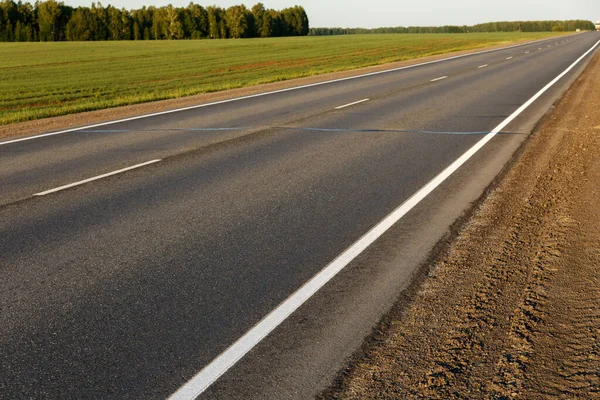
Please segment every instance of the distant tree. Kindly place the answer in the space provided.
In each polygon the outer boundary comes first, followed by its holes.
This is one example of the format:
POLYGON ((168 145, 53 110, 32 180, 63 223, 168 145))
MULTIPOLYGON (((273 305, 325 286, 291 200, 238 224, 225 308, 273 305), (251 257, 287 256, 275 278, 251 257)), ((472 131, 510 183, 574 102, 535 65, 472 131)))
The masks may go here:
POLYGON ((61 7, 64 3, 59 3, 54 0, 48 0, 38 4, 37 10, 39 30, 39 37, 41 41, 52 41, 59 40, 59 27, 61 12, 61 7))
POLYGON ((303 36, 308 35, 309 31, 309 21, 306 13, 304 9, 299 6, 294 6, 296 7, 283 9, 281 12, 281 25, 282 35, 289 36, 303 36))
POLYGON ((19 21, 17 21, 14 31, 14 41, 19 42, 25 41, 26 40, 22 40, 22 35, 21 30, 22 32, 21 22, 19 21))
POLYGON ((94 16, 88 8, 82 7, 74 11, 69 21, 66 26, 66 39, 70 41, 84 41, 93 40, 93 35, 92 28, 96 25, 94 16))
POLYGON ((184 36, 183 28, 182 24, 179 19, 179 14, 177 10, 170 4, 166 7, 167 27, 167 39, 171 40, 172 39, 182 39, 184 36))
POLYGON ((219 7, 212 6, 207 8, 208 21, 209 25, 209 37, 214 39, 227 37, 227 32, 225 22, 225 10, 219 7))
POLYGON ((271 9, 267 9, 264 14, 262 23, 259 29, 259 33, 260 37, 277 37, 282 35, 281 30, 281 20, 280 13, 276 11, 271 9))
POLYGON ((136 40, 136 41, 141 39, 141 36, 140 27, 137 21, 134 21, 133 24, 133 39, 136 40))
POLYGON ((5 41, 10 42, 14 41, 14 33, 11 21, 9 19, 6 23, 5 30, 5 41))
POLYGON ((252 31, 253 21, 252 13, 244 6, 240 6, 233 6, 227 9, 225 15, 226 24, 231 38, 242 38, 249 37, 252 31))
POLYGON ((254 19, 254 30, 252 33, 252 37, 267 37, 262 35, 262 31, 264 19, 265 9, 264 5, 262 3, 258 3, 252 7, 251 11, 254 19))
POLYGON ((162 8, 156 8, 152 6, 148 8, 152 15, 152 28, 151 30, 153 39, 157 40, 166 39, 168 34, 168 24, 166 16, 166 11, 162 8))
POLYGON ((13 3, 14 11, 14 18, 16 22, 15 27, 15 41, 33 41, 33 26, 35 23, 35 18, 33 6, 29 3, 21 3, 19 0, 19 3, 13 3))
POLYGON ((109 5, 107 8, 108 22, 109 40, 131 40, 131 19, 128 12, 124 9, 118 9, 109 5))
POLYGON ((0 4, 0 41, 14 41, 14 31, 16 23, 19 18, 17 7, 17 5, 14 1, 10 0, 3 0, 0 4))
POLYGON ((104 8, 100 2, 96 4, 93 1, 90 10, 90 21, 93 25, 91 27, 92 36, 92 40, 100 41, 109 39, 109 18, 108 13, 106 8, 104 8))
POLYGON ((193 3, 190 3, 187 8, 183 9, 179 19, 183 21, 184 36, 187 38, 197 39, 204 38, 209 36, 209 23, 207 10, 201 6, 193 3))
POLYGON ((0 3, 0 41, 6 41, 5 34, 4 29, 5 31, 5 26, 7 18, 6 18, 4 9, 0 3))
MULTIPOLYGON (((148 40, 151 38, 150 29, 152 25, 152 14, 150 10, 145 6, 140 9, 131 11, 130 16, 133 22, 133 29, 135 30, 135 25, 137 25, 141 36, 137 39, 141 39, 142 33, 143 31, 143 39, 148 40)), ((135 31, 134 35, 135 37, 135 31)))
POLYGON ((133 21, 130 14, 127 10, 123 8, 120 13, 121 23, 121 29, 120 40, 132 40, 133 21))
POLYGON ((291 8, 287 8, 280 11, 280 36, 294 36, 294 26, 295 22, 294 19, 294 15, 291 8))
POLYGON ((304 36, 308 35, 309 31, 309 20, 304 8, 300 6, 294 7, 296 15, 297 21, 297 29, 296 31, 299 36, 304 36))

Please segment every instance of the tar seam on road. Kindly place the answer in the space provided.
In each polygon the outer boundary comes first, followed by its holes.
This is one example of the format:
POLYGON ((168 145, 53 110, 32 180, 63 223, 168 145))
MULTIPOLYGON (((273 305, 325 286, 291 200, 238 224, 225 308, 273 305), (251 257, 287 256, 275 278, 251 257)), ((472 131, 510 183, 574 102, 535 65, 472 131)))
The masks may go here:
POLYGON ((568 73, 600 44, 600 39, 588 50, 560 74, 545 86, 495 128, 407 200, 335 259, 278 306, 239 339, 206 366, 190 380, 170 396, 170 400, 182 400, 195 399, 201 394, 234 365, 295 311, 383 234, 457 170, 503 129, 568 73))
POLYGON ((365 99, 357 101, 347 104, 340 106, 334 108, 337 110, 339 110, 345 108, 362 103, 369 101, 370 99, 366 98, 368 99, 365 99))
MULTIPOLYGON (((313 127, 291 126, 248 126, 246 127, 226 127, 204 128, 173 128, 145 129, 142 131, 157 132, 166 132, 170 131, 183 132, 202 132, 225 131, 250 130, 267 130, 278 129, 283 130, 321 132, 348 133, 408 133, 425 134, 448 135, 481 135, 488 134, 490 131, 434 131, 407 129, 373 129, 365 128, 361 129, 345 128, 325 128, 313 127)), ((86 130, 81 133, 95 133, 95 130, 86 130)), ((108 130, 102 130, 101 133, 111 133, 114 131, 108 130)), ((134 130, 128 130, 125 132, 141 132, 134 130)), ((123 132, 120 129, 113 132, 123 132)))
POLYGON ((369 77, 424 66, 462 58, 495 52, 528 45, 534 43, 552 40, 550 39, 540 39, 542 40, 532 42, 522 43, 506 47, 459 55, 431 61, 380 71, 315 83, 278 90, 266 92, 208 103, 148 114, 95 124, 53 132, 0 142, 0 146, 46 137, 85 130, 87 129, 110 125, 147 118, 206 107, 265 96, 324 85, 369 77))
POLYGON ((43 196, 60 191, 77 186, 108 177, 146 166, 152 164, 162 161, 161 159, 157 159, 139 164, 108 173, 76 182, 34 194, 34 196, 43 196))

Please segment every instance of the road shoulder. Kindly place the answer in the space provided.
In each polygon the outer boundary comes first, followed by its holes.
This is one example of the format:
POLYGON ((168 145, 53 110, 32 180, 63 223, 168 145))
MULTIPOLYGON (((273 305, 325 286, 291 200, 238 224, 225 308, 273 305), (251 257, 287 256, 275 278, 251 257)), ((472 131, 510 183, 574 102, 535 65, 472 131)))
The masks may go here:
POLYGON ((502 398, 600 397, 600 280, 597 275, 600 270, 600 114, 600 55, 597 54, 586 69, 530 138, 510 168, 473 212, 456 237, 431 264, 430 271, 412 301, 394 308, 328 391, 323 394, 323 398, 502 398))

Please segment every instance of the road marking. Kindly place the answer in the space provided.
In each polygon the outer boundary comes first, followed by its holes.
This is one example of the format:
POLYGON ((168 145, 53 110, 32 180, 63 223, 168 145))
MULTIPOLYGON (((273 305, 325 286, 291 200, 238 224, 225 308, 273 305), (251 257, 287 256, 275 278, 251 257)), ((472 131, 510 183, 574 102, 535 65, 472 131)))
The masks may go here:
POLYGON ((538 48, 538 51, 542 50, 542 48, 538 48))
POLYGON ((295 311, 367 248, 456 171, 502 130, 578 64, 600 44, 600 40, 565 70, 561 73, 468 150, 369 231, 278 306, 233 344, 205 367, 171 396, 169 400, 182 400, 195 399, 243 357, 295 311))
POLYGON ((478 69, 484 68, 488 66, 488 64, 486 64, 478 66, 478 69))
POLYGON ((69 133, 110 125, 163 115, 202 108, 244 100, 308 88, 316 87, 324 85, 358 79, 415 68, 427 65, 444 62, 456 59, 495 52, 524 46, 533 43, 547 41, 551 39, 542 39, 532 42, 522 43, 506 47, 481 51, 467 54, 458 55, 436 60, 380 71, 321 82, 261 93, 213 102, 153 113, 106 122, 95 124, 32 136, 0 142, 0 146, 41 138, 69 133))
POLYGON ((431 82, 435 82, 441 80, 446 79, 449 77, 447 76, 441 76, 443 77, 439 77, 431 80, 431 82))
POLYGON ((161 159, 156 159, 150 161, 139 164, 108 173, 73 183, 62 186, 52 189, 38 193, 34 194, 34 196, 43 196, 77 186, 118 174, 142 167, 162 161, 161 159))
POLYGON ((347 104, 337 107, 334 108, 337 110, 342 109, 348 107, 362 103, 369 101, 370 99, 367 98, 367 99, 360 100, 352 103, 347 104))
POLYGON ((506 60, 507 60, 513 59, 513 56, 509 56, 511 57, 507 57, 506 60))
POLYGON ((530 52, 531 51, 527 51, 526 53, 525 51, 525 54, 529 54, 530 52))

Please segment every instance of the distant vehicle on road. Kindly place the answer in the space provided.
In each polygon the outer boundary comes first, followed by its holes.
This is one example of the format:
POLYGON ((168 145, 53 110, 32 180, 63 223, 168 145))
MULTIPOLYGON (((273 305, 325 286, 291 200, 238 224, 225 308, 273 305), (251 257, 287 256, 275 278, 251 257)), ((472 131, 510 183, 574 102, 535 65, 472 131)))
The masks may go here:
POLYGON ((600 21, 596 21, 595 27, 597 31, 600 31, 600 21))

